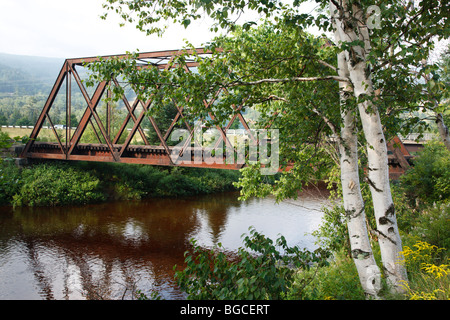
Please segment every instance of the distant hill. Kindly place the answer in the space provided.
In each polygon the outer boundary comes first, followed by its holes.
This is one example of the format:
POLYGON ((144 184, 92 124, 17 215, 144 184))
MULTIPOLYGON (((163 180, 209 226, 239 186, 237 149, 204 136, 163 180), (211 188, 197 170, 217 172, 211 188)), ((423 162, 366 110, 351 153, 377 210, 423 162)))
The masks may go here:
POLYGON ((52 58, 32 56, 17 55, 0 53, 0 95, 17 94, 24 94, 31 95, 39 93, 48 93, 55 81, 64 61, 64 58, 52 58))

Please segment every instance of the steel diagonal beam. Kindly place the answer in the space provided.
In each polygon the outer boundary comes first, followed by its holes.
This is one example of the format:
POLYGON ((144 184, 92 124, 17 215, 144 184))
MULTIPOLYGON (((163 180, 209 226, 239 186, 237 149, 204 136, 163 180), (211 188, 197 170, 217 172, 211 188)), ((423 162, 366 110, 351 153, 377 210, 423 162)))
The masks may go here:
MULTIPOLYGON (((72 136, 70 149, 69 150, 69 155, 71 155, 74 149, 75 149, 91 118, 92 113, 92 109, 88 107, 85 111, 73 136, 72 136)), ((106 82, 104 81, 99 83, 93 95, 92 99, 87 99, 89 100, 88 105, 92 106, 95 110, 105 90, 106 86, 106 82)), ((72 69, 72 73, 75 75, 74 69, 72 69)))
MULTIPOLYGON (((188 126, 189 130, 189 137, 179 152, 178 155, 177 159, 174 162, 176 163, 181 156, 182 158, 182 156, 185 151, 189 146, 190 146, 193 136, 195 140, 194 130, 195 132, 195 125, 194 128, 190 129, 188 126)), ((220 94, 221 89, 217 91, 215 97, 212 98, 209 104, 204 100, 202 101, 208 105, 206 108, 215 101, 216 97, 220 94)), ((197 141, 197 143, 201 144, 197 141)))
MULTIPOLYGON (((119 155, 121 158, 123 154, 128 147, 131 141, 134 136, 137 129, 139 127, 145 116, 146 109, 144 107, 144 109, 136 120, 124 143, 123 145, 122 143, 121 149, 119 153, 119 155)), ((152 101, 151 99, 144 104, 142 105, 150 105, 152 101)), ((140 100, 136 100, 139 101, 140 103, 140 100)))
MULTIPOLYGON (((243 104, 237 108, 236 109, 236 105, 232 105, 233 108, 237 113, 234 114, 231 119, 228 123, 225 129, 226 133, 237 117, 238 117, 240 121, 246 130, 250 137, 254 143, 258 143, 251 131, 245 119, 242 115, 241 112, 242 107, 243 108, 244 104, 243 104)), ((214 147, 214 149, 218 149, 217 148, 223 140, 221 137, 216 143, 214 147)), ((240 167, 242 168, 245 164, 244 162, 240 167)), ((233 150, 236 151, 236 147, 233 147, 233 150)), ((247 153, 246 157, 247 159, 249 155, 247 153)))
MULTIPOLYGON (((185 123, 185 124, 189 131, 191 131, 190 126, 183 116, 182 112, 184 109, 184 107, 179 107, 176 102, 172 99, 173 102, 178 111, 170 126, 169 127, 164 136, 164 141, 168 141, 167 140, 172 132, 175 125, 179 119, 181 117, 185 123)), ((184 66, 185 71, 187 72, 191 72, 187 66, 184 66)))
MULTIPOLYGON (((231 126, 237 117, 237 114, 234 114, 226 126, 224 132, 225 130, 225 135, 226 133, 227 131, 228 133, 228 130, 231 126)), ((218 139, 214 147, 215 150, 223 140, 222 136, 221 135, 220 139, 218 139)), ((243 107, 242 106, 238 108, 240 109, 239 110, 243 107)))
MULTIPOLYGON (((137 105, 140 102, 143 107, 143 110, 139 116, 136 120, 131 130, 126 139, 119 152, 119 157, 122 157, 123 154, 128 147, 131 141, 134 136, 136 131, 140 126, 140 125, 144 118, 146 111, 146 107, 150 105, 151 104, 153 99, 150 97, 148 101, 146 103, 142 103, 139 99, 136 98, 134 107, 135 109, 137 105)), ((134 92, 136 92, 135 88, 134 90, 133 88, 134 92)), ((127 122, 130 119, 128 118, 127 122)), ((126 123, 123 124, 126 125, 126 123)), ((133 110, 134 113, 134 108, 133 110)))
POLYGON ((118 131, 113 141, 113 144, 117 144, 120 138, 125 130, 128 123, 132 115, 134 116, 133 122, 134 121, 135 122, 138 120, 137 119, 134 115, 134 112, 136 108, 139 103, 139 101, 137 98, 133 103, 129 110, 127 105, 127 108, 129 113, 126 116, 126 117, 118 131))
MULTIPOLYGON (((236 105, 233 104, 232 106, 235 111, 237 111, 237 116, 251 138, 254 142, 258 142, 257 141, 251 132, 251 130, 247 122, 241 113, 241 111, 245 103, 248 99, 247 97, 243 102, 241 106, 237 108, 236 105)), ((228 90, 227 89, 223 89, 227 92, 228 94, 228 90)), ((231 123, 235 120, 235 116, 234 118, 231 122, 231 123)))
MULTIPOLYGON (((167 154, 167 158, 168 157, 171 164, 174 164, 170 156, 171 153, 169 148, 161 133, 153 117, 152 116, 148 116, 149 119, 152 125, 155 130, 157 135, 165 150, 167 154)), ((148 108, 150 104, 143 104, 144 111, 144 115, 146 113, 148 113, 148 108)))
MULTIPOLYGON (((149 115, 148 116, 148 117, 157 135, 167 154, 167 156, 171 164, 174 165, 174 164, 171 158, 171 154, 170 150, 155 121, 153 117, 149 115)), ((175 56, 176 55, 172 55, 169 60, 167 64, 164 68, 165 70, 169 70, 170 69, 170 65, 173 60, 175 56)), ((146 104, 142 104, 144 111, 144 113, 149 113, 148 107, 150 106, 150 103, 144 103, 146 104)))
MULTIPOLYGON (((167 140, 172 132, 175 125, 181 116, 183 120, 189 132, 190 132, 189 143, 190 145, 190 139, 192 139, 192 135, 193 131, 185 118, 182 113, 184 109, 184 107, 179 107, 177 103, 172 99, 173 102, 178 111, 170 126, 169 127, 164 136, 164 141, 168 141, 167 140)), ((186 147, 186 142, 185 144, 180 151, 176 161, 178 160, 178 159, 183 153, 186 147)), ((186 65, 182 67, 184 68, 186 72, 191 72, 189 68, 186 65)), ((173 56, 172 58, 170 61, 173 61, 173 56)), ((163 143, 161 142, 160 146, 163 143)), ((187 97, 186 100, 188 99, 187 97)))
MULTIPOLYGON (((130 118, 136 123, 137 119, 133 113, 138 104, 138 98, 134 101, 132 108, 124 94, 122 98, 122 99, 128 111, 127 117, 126 118, 118 133, 113 141, 114 144, 116 144, 124 130, 130 118)), ((151 144, 148 141, 142 128, 139 125, 138 130, 145 144, 147 145, 151 144)), ((116 86, 120 87, 120 85, 116 79, 113 79, 114 82, 116 86)))
POLYGON ((93 121, 92 123, 92 118, 89 119, 89 123, 90 123, 94 133, 96 137, 98 142, 101 144, 102 144, 102 142, 98 133, 95 127, 93 121))
MULTIPOLYGON (((95 110, 97 106, 101 96, 98 97, 97 103, 93 104, 86 91, 86 90, 81 82, 81 79, 80 79, 78 74, 74 68, 72 68, 72 71, 75 79, 87 103, 88 107, 90 110, 91 115, 93 115, 96 122, 100 130, 113 157, 115 161, 119 161, 120 160, 115 152, 111 141, 110 142, 110 137, 108 136, 98 115, 95 110)), ((106 81, 103 86, 106 87, 106 81)), ((103 90, 104 92, 104 87, 103 90)))
POLYGON ((164 141, 168 141, 167 140, 172 132, 174 127, 181 115, 181 110, 177 105, 176 107, 178 111, 177 114, 176 114, 174 119, 173 119, 171 124, 163 137, 164 141))
MULTIPOLYGON (((240 122, 242 123, 247 132, 250 136, 253 141, 256 142, 256 140, 251 132, 251 131, 247 123, 243 117, 241 113, 241 109, 242 109, 245 102, 244 100, 244 102, 241 106, 237 107, 233 104, 232 106, 233 108, 237 113, 234 114, 228 123, 225 129, 225 132, 227 132, 237 117, 239 117, 240 122)), ((223 140, 218 140, 214 148, 217 148, 220 143, 223 140)))
POLYGON ((180 117, 184 122, 189 132, 191 132, 191 127, 185 118, 182 113, 184 109, 184 107, 179 107, 174 100, 174 104, 178 111, 169 128, 165 134, 164 137, 164 141, 168 141, 167 140, 172 132, 176 123, 177 123, 180 117))
MULTIPOLYGON (((222 127, 218 125, 215 125, 221 134, 222 138, 225 142, 227 146, 233 147, 227 137, 222 127)), ((217 98, 220 93, 223 89, 219 89, 215 96, 209 103, 205 100, 203 100, 204 106, 205 104, 205 109, 209 109, 217 98)), ((208 111, 208 114, 213 121, 215 120, 215 118, 214 114, 210 111, 208 111)))
POLYGON ((62 154, 65 154, 66 152, 61 142, 57 132, 54 126, 52 121, 51 120, 50 116, 47 112, 46 116, 49 122, 53 132, 55 135, 57 139, 58 144, 62 152, 62 154))
POLYGON ((45 120, 46 116, 52 105, 63 82, 66 75, 68 63, 66 59, 54 84, 47 100, 35 125, 30 135, 30 139, 25 146, 21 154, 21 157, 26 157, 26 155, 30 150, 30 149, 37 137, 42 127, 45 120))

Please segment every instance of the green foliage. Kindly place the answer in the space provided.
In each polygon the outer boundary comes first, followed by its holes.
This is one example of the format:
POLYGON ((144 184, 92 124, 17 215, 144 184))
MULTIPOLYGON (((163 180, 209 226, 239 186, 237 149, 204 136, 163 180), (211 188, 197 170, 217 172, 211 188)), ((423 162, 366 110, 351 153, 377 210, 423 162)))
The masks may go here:
POLYGON ((352 259, 342 251, 339 251, 334 254, 334 260, 327 266, 312 268, 309 270, 299 272, 295 275, 293 283, 287 295, 288 300, 364 300, 365 296, 360 284, 358 274, 356 268, 352 259))
POLYGON ((163 172, 151 166, 122 164, 116 163, 98 163, 82 162, 70 164, 81 171, 88 172, 101 181, 101 187, 107 198, 114 200, 137 200, 155 195, 155 191, 159 181, 163 176, 163 172))
POLYGON ((440 202, 418 211, 420 213, 416 215, 410 232, 408 236, 417 238, 427 242, 435 246, 442 248, 450 252, 450 202, 445 203, 440 202))
POLYGON ((0 130, 0 149, 8 148, 12 146, 12 140, 7 133, 4 132, 0 130))
POLYGON ((0 166, 0 203, 18 206, 46 206, 90 203, 108 199, 113 200, 138 200, 151 197, 173 197, 190 196, 235 190, 233 183, 239 179, 239 172, 235 171, 189 168, 172 168, 112 163, 92 163, 88 162, 45 164, 37 165, 20 170, 12 163, 5 160, 0 166))
POLYGON ((330 208, 321 208, 324 211, 321 225, 314 231, 312 233, 317 239, 317 244, 334 252, 338 252, 343 249, 350 257, 350 246, 345 211, 342 205, 336 205, 330 208))
POLYGON ((177 271, 176 280, 181 289, 187 293, 189 299, 251 299, 279 299, 283 298, 291 285, 295 274, 299 268, 304 269, 309 269, 311 263, 317 263, 317 265, 326 265, 329 253, 318 248, 315 252, 302 251, 297 247, 289 247, 284 237, 280 236, 275 243, 270 239, 259 233, 251 227, 250 234, 244 237, 245 248, 240 247, 235 257, 231 257, 220 251, 221 247, 211 250, 204 250, 193 241, 193 253, 186 252, 185 262, 188 266, 182 271, 177 271))
POLYGON ((173 197, 190 196, 200 194, 205 194, 235 190, 232 183, 238 180, 239 175, 238 171, 191 168, 169 167, 159 167, 144 165, 120 164, 113 163, 103 164, 85 162, 76 164, 79 168, 90 172, 101 180, 104 187, 109 197, 118 200, 137 200, 149 197, 173 197))
POLYGON ((74 204, 83 204, 100 201, 105 199, 100 189, 100 181, 87 173, 78 171, 66 165, 47 165, 43 164, 22 170, 22 184, 20 190, 13 197, 13 205, 48 206, 74 204))
POLYGON ((427 143, 414 160, 414 166, 403 175, 400 180, 402 187, 410 199, 417 199, 426 204, 430 204, 436 201, 448 201, 450 198, 450 151, 445 148, 442 142, 432 141, 427 143))
POLYGON ((12 200, 13 196, 19 191, 22 183, 22 180, 20 172, 16 165, 10 161, 0 161, 0 205, 4 205, 9 204, 12 200))

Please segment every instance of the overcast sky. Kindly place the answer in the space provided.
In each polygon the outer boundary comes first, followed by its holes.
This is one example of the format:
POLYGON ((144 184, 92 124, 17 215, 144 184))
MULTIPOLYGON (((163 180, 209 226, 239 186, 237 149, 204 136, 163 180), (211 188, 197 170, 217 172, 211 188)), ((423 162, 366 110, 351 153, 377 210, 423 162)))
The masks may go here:
POLYGON ((182 27, 176 26, 170 28, 163 38, 159 38, 155 35, 147 36, 130 25, 119 27, 120 18, 111 13, 106 21, 99 18, 105 11, 102 7, 103 0, 0 0, 0 52, 15 54, 65 58, 118 54, 138 49, 142 52, 161 50, 178 49, 184 46, 184 39, 188 40, 196 46, 199 46, 211 39, 212 35, 208 30, 208 24, 202 20, 186 30, 182 27))

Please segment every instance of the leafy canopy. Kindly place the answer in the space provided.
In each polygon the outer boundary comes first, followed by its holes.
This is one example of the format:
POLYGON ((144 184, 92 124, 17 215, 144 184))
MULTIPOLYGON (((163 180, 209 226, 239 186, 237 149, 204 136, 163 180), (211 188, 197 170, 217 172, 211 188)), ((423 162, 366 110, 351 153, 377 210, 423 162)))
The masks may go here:
MULTIPOLYGON (((260 188, 248 188, 248 195, 275 193, 279 199, 295 195, 303 181, 322 175, 336 163, 334 144, 323 144, 323 137, 339 136, 340 110, 337 81, 343 81, 337 75, 335 55, 343 49, 353 53, 365 48, 366 73, 370 75, 376 94, 372 96, 353 97, 347 106, 352 109, 359 100, 370 99, 380 115, 388 137, 399 133, 406 134, 413 130, 421 133, 428 125, 416 114, 427 105, 427 89, 431 85, 423 79, 439 80, 436 66, 424 63, 428 58, 436 39, 449 38, 448 16, 449 2, 436 0, 404 3, 396 0, 370 1, 347 1, 350 13, 364 12, 360 21, 341 8, 342 1, 332 0, 347 28, 359 32, 371 17, 367 17, 369 6, 376 5, 381 11, 381 27, 369 29, 370 41, 334 42, 328 33, 334 30, 327 10, 329 1, 317 0, 318 14, 305 13, 301 6, 305 1, 291 1, 284 4, 280 1, 198 0, 157 1, 127 0, 105 0, 104 8, 120 15, 126 23, 132 23, 144 33, 162 35, 168 25, 175 23, 188 27, 192 21, 205 17, 211 18, 211 29, 217 31, 221 28, 228 32, 227 36, 219 36, 206 46, 207 52, 186 52, 173 60, 171 69, 162 71, 155 68, 136 68, 136 54, 130 53, 128 58, 123 60, 113 59, 91 65, 92 82, 107 80, 112 76, 125 78, 134 88, 142 99, 153 99, 152 110, 157 110, 172 100, 184 105, 187 116, 208 119, 203 100, 214 101, 213 109, 216 119, 210 125, 223 125, 236 110, 231 106, 243 106, 243 110, 255 109, 261 114, 257 126, 262 127, 269 125, 280 130, 280 160, 282 164, 296 163, 291 170, 282 174, 277 181, 257 175, 251 167, 244 170, 242 184, 249 186, 257 184, 260 188), (314 25, 329 36, 314 37, 303 31, 314 25), (200 64, 193 72, 185 72, 186 59, 193 59, 200 64), (252 10, 261 20, 252 19, 243 22, 238 18, 252 10)), ((117 97, 121 94, 119 87, 114 89, 117 97)))

